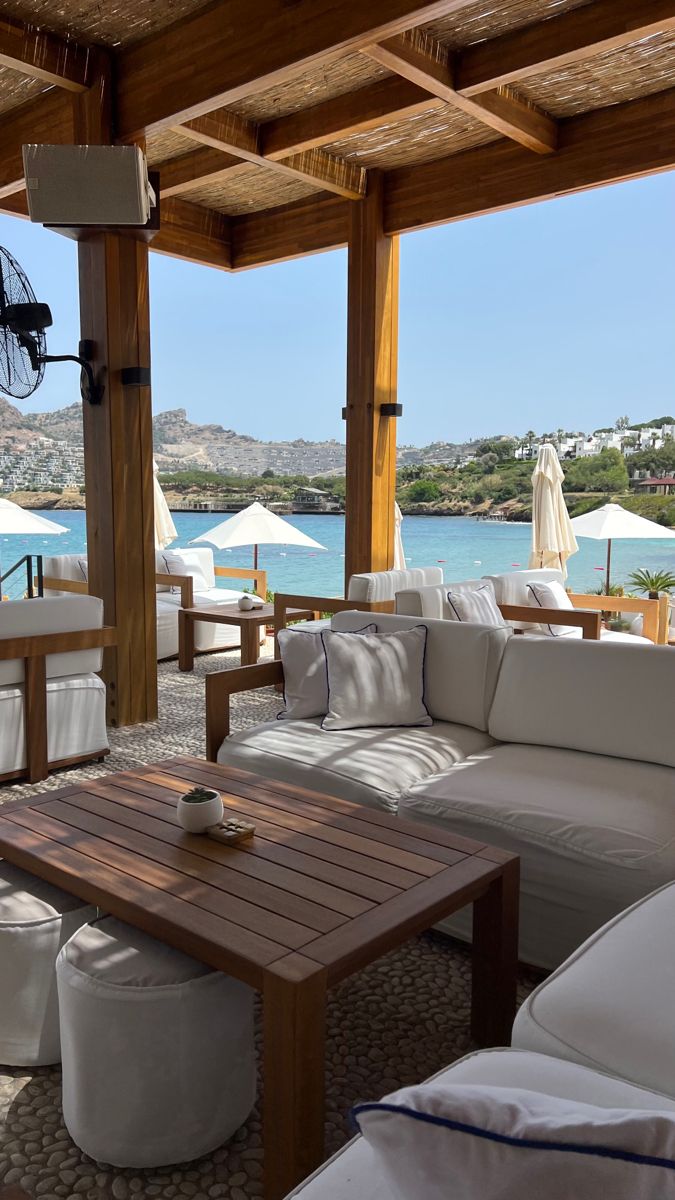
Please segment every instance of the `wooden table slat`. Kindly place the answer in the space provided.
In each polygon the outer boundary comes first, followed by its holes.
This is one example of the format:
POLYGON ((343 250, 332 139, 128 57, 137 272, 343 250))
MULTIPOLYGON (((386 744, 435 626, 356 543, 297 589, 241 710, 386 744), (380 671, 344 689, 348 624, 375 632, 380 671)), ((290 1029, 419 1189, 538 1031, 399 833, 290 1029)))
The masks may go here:
POLYGON ((151 835, 172 845, 182 846, 199 858, 227 865, 228 869, 247 878, 254 887, 263 886, 263 895, 269 887, 284 894, 284 904, 293 906, 296 914, 293 918, 309 924, 309 912, 319 922, 332 923, 333 915, 348 917, 359 915, 373 906, 374 902, 346 889, 315 879, 251 853, 246 844, 226 847, 206 837, 186 834, 179 825, 176 813, 168 806, 149 797, 138 794, 133 797, 133 808, 128 802, 128 794, 97 780, 95 793, 90 791, 79 793, 78 804, 94 812, 98 811, 123 825, 151 835))
POLYGON ((309 931, 326 933, 340 926, 347 919, 317 904, 311 904, 259 880, 254 880, 232 869, 231 859, 237 854, 236 847, 228 847, 201 836, 189 835, 176 826, 173 842, 166 836, 158 836, 157 829, 171 831, 165 822, 145 818, 147 825, 145 830, 138 828, 138 822, 127 824, 119 820, 114 809, 129 812, 102 799, 80 797, 77 806, 56 800, 40 810, 65 823, 107 839, 122 847, 205 883, 218 890, 254 905, 261 910, 260 924, 265 924, 265 912, 272 913, 309 931), (193 844, 198 850, 203 842, 213 846, 217 853, 209 858, 192 852, 193 844))
POLYGON ((316 932, 286 920, 206 885, 175 869, 168 867, 138 851, 124 849, 105 837, 105 822, 101 825, 102 832, 97 835, 84 828, 67 825, 43 812, 32 811, 14 812, 9 819, 62 845, 81 852, 110 868, 127 875, 205 913, 210 913, 228 922, 238 938, 258 937, 279 950, 300 949, 316 938, 316 932))

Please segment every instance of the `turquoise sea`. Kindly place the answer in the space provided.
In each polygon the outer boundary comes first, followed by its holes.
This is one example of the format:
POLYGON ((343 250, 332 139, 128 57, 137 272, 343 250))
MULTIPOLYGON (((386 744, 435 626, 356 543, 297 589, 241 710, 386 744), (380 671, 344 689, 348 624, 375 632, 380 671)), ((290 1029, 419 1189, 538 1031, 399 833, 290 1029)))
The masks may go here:
MULTIPOLYGON (((402 531, 408 566, 442 565, 445 581, 455 581, 527 566, 531 534, 530 524, 486 522, 469 517, 436 517, 412 516, 404 518, 402 531)), ((327 549, 314 552, 296 547, 268 546, 260 548, 260 566, 266 568, 271 589, 335 595, 343 594, 344 554, 344 518, 340 516, 298 515, 288 519, 327 549)), ((82 553, 86 548, 85 513, 80 511, 50 511, 41 514, 66 526, 68 533, 46 537, 0 537, 0 561, 3 571, 25 553, 41 554, 82 553)), ((675 552, 673 541, 616 541, 612 549, 612 582, 624 582, 629 572, 641 567, 675 570, 675 552)), ((606 544, 583 538, 578 554, 569 561, 569 584, 574 590, 587 591, 598 587, 604 579, 606 544)), ((173 516, 179 535, 174 545, 184 546, 226 518, 218 514, 174 512, 173 516)), ((244 548, 231 551, 214 551, 217 564, 243 567, 252 564, 252 551, 244 548)))

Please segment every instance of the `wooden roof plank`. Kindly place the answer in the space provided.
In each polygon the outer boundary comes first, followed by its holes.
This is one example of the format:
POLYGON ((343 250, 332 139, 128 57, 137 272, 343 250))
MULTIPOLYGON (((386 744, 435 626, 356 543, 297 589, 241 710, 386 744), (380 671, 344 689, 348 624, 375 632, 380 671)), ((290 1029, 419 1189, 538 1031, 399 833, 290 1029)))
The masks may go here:
POLYGON ((2 16, 0 20, 0 64, 42 81, 48 85, 60 87, 70 92, 79 93, 86 90, 90 82, 90 51, 75 41, 60 38, 33 25, 2 16))
POLYGON ((370 0, 366 5, 349 0, 296 0, 292 5, 276 0, 261 0, 253 6, 249 0, 222 0, 119 54, 117 77, 117 130, 121 139, 185 122, 281 82, 317 63, 332 59, 468 6, 474 0, 370 0))
POLYGON ((541 73, 563 68, 605 52, 618 49, 657 32, 675 28, 675 0, 596 0, 590 4, 519 30, 469 47, 459 54, 455 71, 456 87, 466 96, 474 96, 505 84, 521 82, 541 73))
POLYGON ((549 154, 555 151, 557 143, 557 126, 553 119, 516 95, 500 91, 489 92, 475 100, 460 94, 456 89, 453 66, 450 53, 444 45, 420 31, 412 31, 367 48, 366 53, 382 65, 396 72, 420 87, 425 88, 438 98, 486 124, 503 135, 540 154, 549 154))

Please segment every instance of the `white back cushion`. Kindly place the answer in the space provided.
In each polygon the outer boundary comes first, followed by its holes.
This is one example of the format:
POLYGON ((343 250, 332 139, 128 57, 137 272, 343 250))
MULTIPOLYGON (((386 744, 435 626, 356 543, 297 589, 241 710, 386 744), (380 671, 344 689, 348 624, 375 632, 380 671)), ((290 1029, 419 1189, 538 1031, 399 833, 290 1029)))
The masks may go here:
POLYGON ((675 767, 675 739, 673 735, 672 697, 675 693, 675 653, 668 647, 564 639, 513 637, 506 646, 489 721, 489 733, 498 740, 564 748, 675 767))
POLYGON ((194 581, 194 592, 206 591, 216 586, 215 578, 213 552, 210 547, 196 547, 192 548, 165 550, 156 554, 157 571, 161 573, 192 576, 194 581))
POLYGON ((347 599, 372 602, 393 601, 397 592, 404 588, 421 586, 443 582, 443 572, 440 566, 357 574, 350 576, 347 599))
MULTIPOLYGON (((29 600, 9 601, 0 603, 0 639, 71 631, 101 627, 103 623, 103 602, 99 597, 70 595, 62 597, 48 597, 29 600)), ((47 676, 51 678, 67 675, 83 674, 99 671, 102 664, 102 649, 98 649, 50 655, 46 662, 47 676)), ((24 666, 22 658, 8 661, 0 661, 0 686, 19 683, 24 679, 24 666)))
MULTIPOLYGON (((550 583, 555 581, 564 584, 563 574, 559 569, 527 569, 493 575, 487 575, 483 578, 491 581, 494 587, 497 604, 522 605, 532 606, 532 598, 528 591, 528 584, 532 582, 550 583)), ((520 622, 511 622, 513 627, 523 629, 540 628, 534 620, 532 623, 520 622)))
MULTIPOLYGON (((380 632, 414 628, 418 624, 426 625, 428 632, 425 665, 425 704, 433 719, 469 726, 483 731, 487 729, 487 722, 504 648, 510 637, 510 630, 439 620, 376 613, 368 615, 380 632)), ((356 611, 334 614, 330 627, 339 631, 355 631, 363 626, 364 613, 356 611)))
MULTIPOLYGON (((82 583, 88 583, 88 562, 86 554, 66 554, 68 555, 48 556, 43 556, 43 576, 76 581, 82 583)), ((70 595, 72 593, 47 589, 44 595, 53 597, 70 595)))
POLYGON ((397 591, 395 599, 396 614, 429 617, 435 619, 455 619, 448 602, 448 591, 471 591, 485 585, 485 580, 478 579, 408 588, 397 591))

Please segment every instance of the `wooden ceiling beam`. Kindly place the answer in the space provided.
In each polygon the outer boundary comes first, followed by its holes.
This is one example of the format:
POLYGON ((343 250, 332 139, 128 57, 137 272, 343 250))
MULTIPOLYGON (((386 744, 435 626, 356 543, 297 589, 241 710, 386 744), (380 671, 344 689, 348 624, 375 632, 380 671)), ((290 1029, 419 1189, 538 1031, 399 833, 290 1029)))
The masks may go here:
POLYGON ((19 106, 0 118, 0 197, 5 197, 21 191, 25 187, 22 151, 22 145, 29 143, 65 144, 75 142, 73 107, 70 96, 55 89, 26 104, 19 106))
POLYGON ((282 158, 286 155, 317 147, 403 119, 442 106, 442 102, 425 90, 398 76, 391 76, 359 89, 322 102, 309 108, 265 123, 260 127, 261 149, 266 158, 282 158))
POLYGON ((350 203, 332 196, 305 200, 266 211, 233 218, 231 222, 232 240, 232 261, 234 270, 243 270, 263 264, 268 264, 346 246, 349 234, 350 203))
POLYGON ((675 29, 675 0, 597 0, 590 4, 519 30, 469 47, 458 55, 454 79, 458 90, 466 96, 474 96, 506 84, 521 82, 539 74, 568 67, 596 55, 617 49, 655 33, 675 29))
POLYGON ((232 262, 231 249, 231 222, 225 215, 176 198, 161 202, 161 227, 150 244, 151 250, 188 261, 195 262, 229 271, 232 262))
POLYGON ((641 99, 564 120, 560 124, 559 146, 556 156, 534 157, 512 143, 502 141, 429 163, 394 170, 386 175, 385 228, 390 235, 549 199, 592 188, 675 168, 675 89, 641 99))
POLYGON ((16 70, 28 76, 75 93, 84 92, 90 84, 90 50, 74 41, 59 38, 32 25, 2 16, 0 20, 0 65, 16 70))
POLYGON ((117 134, 121 140, 188 121, 296 76, 303 71, 468 6, 473 0, 369 0, 368 4, 343 0, 266 0, 223 0, 120 52, 117 62, 117 134))
POLYGON ((426 89, 439 99, 494 129, 504 136, 540 154, 552 154, 557 147, 557 124, 551 117, 509 90, 490 91, 474 99, 462 95, 456 90, 453 65, 450 52, 443 44, 420 31, 414 30, 366 48, 367 56, 422 88, 426 89))
POLYGON ((204 146, 181 156, 162 162, 154 167, 160 174, 160 195, 166 198, 178 196, 193 189, 197 186, 217 182, 235 170, 241 170, 243 165, 242 160, 224 152, 204 146))
POLYGON ((347 199, 360 200, 366 193, 366 173, 363 167, 337 159, 318 149, 304 151, 282 158, 267 158, 262 152, 258 126, 227 109, 220 109, 177 127, 176 132, 211 148, 222 151, 247 162, 273 170, 295 179, 301 178, 321 190, 327 190, 347 199))

